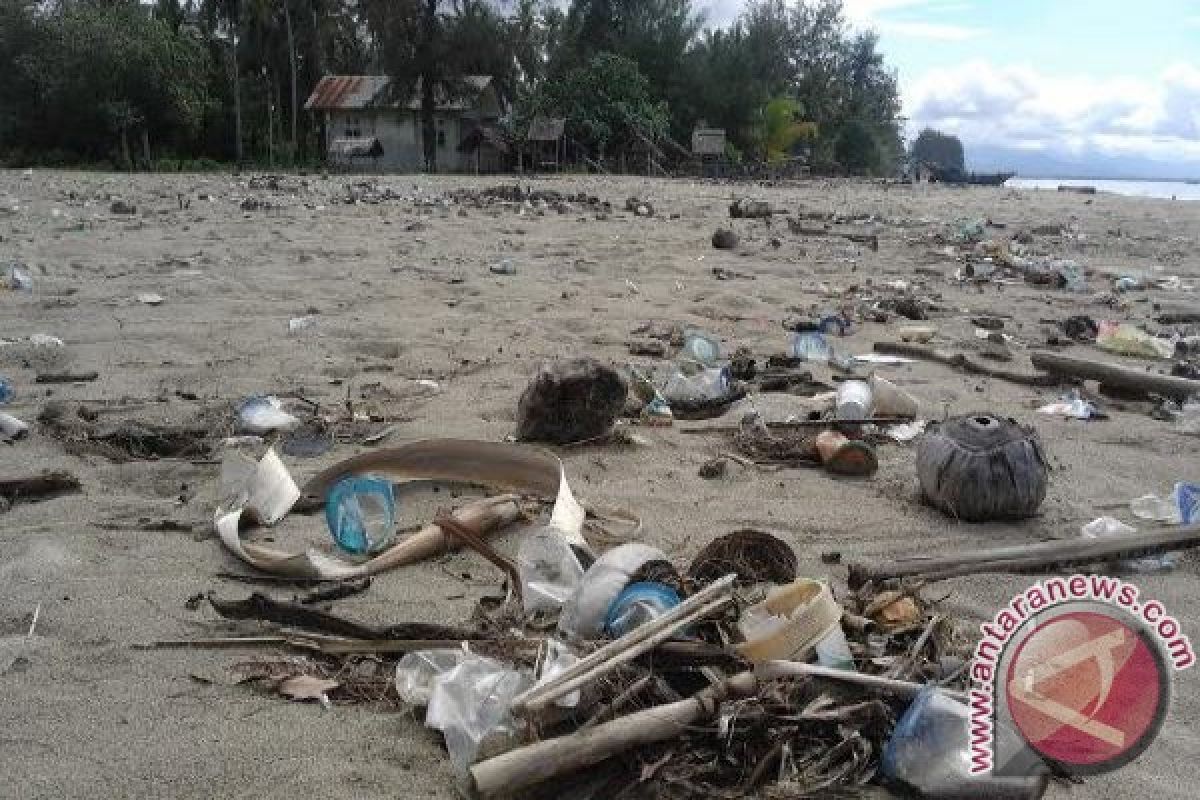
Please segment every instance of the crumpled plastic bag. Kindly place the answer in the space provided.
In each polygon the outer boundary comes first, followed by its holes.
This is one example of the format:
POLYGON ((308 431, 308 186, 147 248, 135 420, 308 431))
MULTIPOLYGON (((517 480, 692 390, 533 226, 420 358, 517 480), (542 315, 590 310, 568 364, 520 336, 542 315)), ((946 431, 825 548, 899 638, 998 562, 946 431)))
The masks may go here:
POLYGON ((575 592, 582 580, 584 571, 578 557, 568 542, 554 528, 546 527, 527 535, 522 541, 516 559, 521 582, 523 606, 526 614, 558 611, 575 592))
MULTIPOLYGON (((562 642, 553 638, 546 639, 547 651, 539 666, 536 685, 546 683, 559 674, 573 666, 580 659, 562 642)), ((580 690, 576 690, 556 699, 555 704, 563 708, 574 708, 579 704, 582 694, 580 690)))
POLYGON ((496 660, 465 653, 463 659, 452 669, 438 676, 433 683, 425 721, 426 726, 442 732, 456 776, 464 783, 469 780, 469 767, 478 760, 504 752, 516 743, 519 731, 511 710, 513 700, 532 685, 529 675, 513 670, 496 660))
POLYGON ((284 410, 281 401, 273 396, 257 396, 246 399, 239 407, 237 413, 239 429, 244 433, 255 434, 265 434, 276 431, 291 431, 300 425, 300 420, 284 410))
POLYGON ((1173 341, 1153 336, 1127 323, 1117 323, 1103 320, 1099 325, 1099 332, 1096 339, 1097 346, 1108 352, 1128 356, 1153 359, 1171 359, 1176 348, 1173 341))
POLYGON ((470 653, 460 649, 438 649, 412 652, 404 655, 396 666, 395 685, 399 696, 403 702, 415 706, 428 706, 437 680, 443 675, 457 666, 470 653))
POLYGON ((1062 396, 1059 401, 1045 405, 1037 409, 1039 413, 1054 415, 1077 419, 1085 420, 1100 416, 1099 409, 1093 404, 1082 397, 1077 389, 1062 396))

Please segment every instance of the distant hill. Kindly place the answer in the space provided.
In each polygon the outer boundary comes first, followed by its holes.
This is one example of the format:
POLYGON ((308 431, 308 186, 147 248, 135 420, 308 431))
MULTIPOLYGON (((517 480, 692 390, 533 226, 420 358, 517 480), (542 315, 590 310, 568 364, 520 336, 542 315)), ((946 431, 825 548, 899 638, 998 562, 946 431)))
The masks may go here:
POLYGON ((1200 164, 1161 162, 1150 159, 1089 153, 1077 157, 1068 153, 1024 150, 984 145, 975 145, 965 141, 968 168, 977 172, 1016 171, 1022 178, 1048 178, 1177 181, 1200 180, 1200 164))

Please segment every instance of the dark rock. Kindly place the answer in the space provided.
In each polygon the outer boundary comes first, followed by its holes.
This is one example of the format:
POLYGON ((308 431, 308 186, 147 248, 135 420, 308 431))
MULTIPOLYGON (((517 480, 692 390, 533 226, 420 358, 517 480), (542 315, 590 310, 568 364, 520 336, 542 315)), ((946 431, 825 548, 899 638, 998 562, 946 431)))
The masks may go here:
POLYGON ((726 229, 719 229, 712 235, 712 246, 717 249, 722 249, 731 250, 737 248, 739 240, 737 236, 732 230, 726 229))
POLYGON ((668 351, 667 345, 664 341, 650 339, 652 340, 633 340, 628 343, 628 349, 631 355, 657 357, 661 358, 666 356, 668 351))
POLYGON ((130 215, 137 215, 137 208, 135 205, 119 199, 112 202, 110 209, 111 213, 115 214, 130 215))
POLYGON ((699 476, 706 480, 712 480, 719 479, 725 476, 727 472, 728 464, 727 459, 723 458, 714 458, 704 463, 699 470, 699 476))
POLYGON ((1073 340, 1088 342, 1095 341, 1098 334, 1098 325, 1095 320, 1086 315, 1078 315, 1066 319, 1062 324, 1063 332, 1073 340))
POLYGON ((517 438, 524 441, 541 441, 564 444, 592 439, 608 433, 624 406, 628 392, 627 382, 616 370, 591 358, 586 357, 544 364, 522 394, 517 411, 517 438))
POLYGON ((995 317, 988 317, 975 317, 971 320, 974 325, 985 330, 992 331, 1000 331, 1004 329, 1005 324, 1003 319, 995 317))

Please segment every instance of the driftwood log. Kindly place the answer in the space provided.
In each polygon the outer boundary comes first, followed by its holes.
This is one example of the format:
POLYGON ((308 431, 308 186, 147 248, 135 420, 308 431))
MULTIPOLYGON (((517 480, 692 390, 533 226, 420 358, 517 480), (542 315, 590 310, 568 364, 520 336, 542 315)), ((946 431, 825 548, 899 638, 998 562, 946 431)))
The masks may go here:
POLYGON ((540 742, 497 756, 474 765, 470 770, 472 789, 481 796, 516 795, 521 790, 598 763, 635 747, 681 736, 696 720, 715 716, 723 700, 750 696, 758 690, 758 682, 753 673, 744 672, 684 700, 658 706, 564 736, 540 742))
POLYGON ((1032 354, 1032 362, 1035 367, 1058 376, 1097 381, 1106 386, 1178 398, 1184 398, 1200 393, 1200 381, 1148 372, 1144 370, 1057 354, 1039 351, 1032 354))
POLYGON ((1045 497, 1047 485, 1047 465, 1041 445, 1035 431, 989 413, 978 413, 954 418, 931 427, 919 441, 916 464, 923 496, 930 504, 951 516, 970 522, 1004 519, 1019 519, 1034 515, 1045 497))
POLYGON ((29 477, 0 479, 0 499, 10 502, 48 498, 81 490, 81 484, 75 476, 65 472, 48 472, 29 477))
POLYGON ((915 344, 899 342, 879 342, 874 345, 874 352, 907 357, 939 363, 959 369, 970 374, 978 375, 994 378, 1027 386, 1042 387, 1057 386, 1061 380, 1054 375, 1017 373, 992 368, 971 360, 964 355, 915 344))
POLYGON ((1052 541, 975 551, 939 558, 913 558, 880 565, 853 563, 849 565, 849 585, 854 587, 901 578, 917 578, 925 580, 939 580, 966 575, 1000 572, 1020 573, 1070 569, 1103 562, 1132 559, 1200 546, 1200 526, 1163 528, 1133 535, 1101 539, 1076 539, 1052 541))

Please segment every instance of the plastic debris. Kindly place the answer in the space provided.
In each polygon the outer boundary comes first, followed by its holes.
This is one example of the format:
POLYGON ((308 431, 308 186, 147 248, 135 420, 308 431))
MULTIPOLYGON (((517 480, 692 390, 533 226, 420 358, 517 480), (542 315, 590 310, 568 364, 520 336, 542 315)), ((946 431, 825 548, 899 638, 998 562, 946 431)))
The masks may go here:
POLYGON ((610 606, 605 624, 605 631, 615 639, 623 636, 641 625, 662 615, 680 603, 680 597, 674 589, 661 583, 649 582, 638 582, 626 586, 610 606))
MULTIPOLYGON (((1137 573, 1151 573, 1171 570, 1177 565, 1180 557, 1176 551, 1152 556, 1121 561, 1117 563, 1117 568, 1122 571, 1137 573)), ((1081 533, 1084 538, 1095 539, 1129 536, 1137 533, 1137 529, 1105 515, 1081 527, 1081 533)))
POLYGON ((11 264, 8 268, 6 278, 6 285, 8 289, 15 291, 23 291, 27 292, 32 291, 33 285, 32 278, 28 270, 21 265, 15 264, 11 264))
POLYGON ((526 535, 521 542, 516 559, 522 587, 521 596, 526 614, 558 611, 577 590, 584 576, 584 570, 576 553, 567 541, 552 528, 546 527, 526 535))
POLYGON ((1150 494, 1139 497, 1131 501, 1130 509, 1137 518, 1175 525, 1190 525, 1200 520, 1200 483, 1177 482, 1169 496, 1165 498, 1150 494))
POLYGON ((343 479, 330 490, 325 505, 326 520, 333 539, 339 548, 353 555, 362 556, 381 551, 390 543, 397 526, 392 482, 388 479, 371 476, 354 475, 343 479))
POLYGON ((16 417, 9 414, 0 412, 0 441, 8 442, 20 439, 27 435, 29 430, 28 425, 16 417))
POLYGON ((1127 323, 1119 323, 1103 321, 1098 324, 1097 346, 1108 352, 1128 356, 1152 359, 1170 359, 1174 356, 1175 346, 1173 341, 1153 336, 1127 323))
POLYGON ((12 386, 11 383, 2 377, 0 377, 0 405, 6 404, 12 400, 15 395, 15 391, 12 386))
POLYGON ((156 306, 160 305, 164 302, 164 298, 161 295, 153 293, 141 293, 136 296, 136 300, 140 303, 145 305, 156 306))
POLYGON ((439 677, 456 667, 469 653, 462 649, 438 649, 413 652, 405 654, 397 664, 395 675, 395 684, 398 694, 402 701, 411 705, 424 707, 429 704, 436 683, 439 677))
POLYGON ((815 362, 829 362, 834 356, 834 351, 822 333, 815 331, 794 332, 790 337, 791 353, 793 357, 815 362))
POLYGON ((1037 409, 1040 413, 1084 420, 1102 417, 1103 415, 1095 405, 1082 397, 1076 388, 1061 397, 1059 401, 1042 406, 1037 409))
POLYGON ((701 331, 689 331, 685 333, 680 358, 684 360, 689 360, 706 367, 713 367, 720 360, 720 342, 714 337, 701 331))
POLYGON ((313 329, 317 326, 318 318, 314 315, 308 315, 303 317, 291 318, 288 322, 288 333, 294 335, 309 330, 313 329))
POLYGON ((512 700, 532 685, 530 677, 490 658, 465 653, 460 662, 434 680, 425 721, 426 726, 443 732, 453 770, 460 781, 467 782, 469 768, 477 759, 480 752, 496 753, 505 750, 507 742, 518 742, 518 727, 511 713, 512 700))
POLYGON ((260 435, 278 431, 291 431, 300 425, 300 420, 284 410, 281 401, 274 396, 253 396, 242 402, 237 411, 239 430, 245 433, 260 435))

